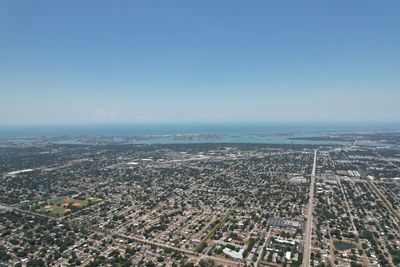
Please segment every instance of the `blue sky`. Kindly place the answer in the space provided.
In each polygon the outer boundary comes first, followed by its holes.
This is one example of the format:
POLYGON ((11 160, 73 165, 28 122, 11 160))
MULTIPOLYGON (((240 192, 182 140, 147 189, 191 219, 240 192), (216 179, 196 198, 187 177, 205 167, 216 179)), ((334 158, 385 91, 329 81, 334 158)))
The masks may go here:
POLYGON ((400 121, 400 1, 277 1, 223 1, 150 1, 35 1, 1 0, 0 5, 0 124, 50 123, 137 122, 205 122, 234 121, 267 122, 320 121, 330 122, 347 121, 400 121))

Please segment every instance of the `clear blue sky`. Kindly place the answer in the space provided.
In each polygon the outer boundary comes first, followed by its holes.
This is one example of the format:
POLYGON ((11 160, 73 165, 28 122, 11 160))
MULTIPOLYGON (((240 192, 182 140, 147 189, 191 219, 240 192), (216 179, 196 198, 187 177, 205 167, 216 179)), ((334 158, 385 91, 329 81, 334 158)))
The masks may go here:
POLYGON ((155 122, 282 121, 400 121, 400 1, 347 1, 287 1, 279 0, 245 1, 222 0, 180 1, 81 1, 34 1, 0 0, 0 124, 30 123, 141 122, 155 122))

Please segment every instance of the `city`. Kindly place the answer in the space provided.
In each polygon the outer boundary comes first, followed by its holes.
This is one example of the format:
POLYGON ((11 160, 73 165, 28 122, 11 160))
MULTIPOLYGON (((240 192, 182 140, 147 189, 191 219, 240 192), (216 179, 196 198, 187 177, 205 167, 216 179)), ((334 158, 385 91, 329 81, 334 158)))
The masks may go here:
MULTIPOLYGON (((150 145, 135 144, 67 145, 33 142, 23 143, 6 141, 0 149, 2 172, 0 193, 1 225, 0 258, 2 266, 96 266, 101 265, 136 266, 396 266, 400 264, 400 159, 400 148, 396 145, 366 146, 353 141, 350 145, 252 144, 214 144, 210 143, 150 145)), ((398 135, 393 132, 387 142, 396 144, 398 135)), ((376 141, 376 137, 371 134, 370 139, 376 141)), ((363 137, 368 142, 368 135, 363 137)))

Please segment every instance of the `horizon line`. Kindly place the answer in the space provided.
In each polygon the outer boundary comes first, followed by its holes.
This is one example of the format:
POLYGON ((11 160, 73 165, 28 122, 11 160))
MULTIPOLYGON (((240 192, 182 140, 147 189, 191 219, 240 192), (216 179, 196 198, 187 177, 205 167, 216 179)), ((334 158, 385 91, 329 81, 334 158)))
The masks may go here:
POLYGON ((17 126, 77 126, 77 125, 81 126, 88 125, 86 126, 95 125, 158 125, 163 124, 167 125, 178 124, 186 125, 197 124, 232 124, 297 124, 353 124, 400 124, 400 120, 376 121, 377 120, 369 121, 362 120, 346 121, 348 120, 340 121, 307 121, 309 120, 301 121, 241 121, 236 121, 143 121, 121 122, 113 122, 109 121, 99 122, 100 121, 92 122, 45 122, 11 123, 0 123, 0 127, 17 126))

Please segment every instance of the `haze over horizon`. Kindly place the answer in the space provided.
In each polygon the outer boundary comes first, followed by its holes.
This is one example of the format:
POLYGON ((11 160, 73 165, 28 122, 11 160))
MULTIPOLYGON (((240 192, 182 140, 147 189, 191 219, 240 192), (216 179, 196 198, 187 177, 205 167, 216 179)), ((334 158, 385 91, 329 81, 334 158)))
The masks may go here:
POLYGON ((322 122, 400 122, 400 19, 398 15, 400 1, 334 1, 330 2, 316 1, 254 1, 250 2, 216 1, 131 1, 110 2, 106 1, 48 1, 0 1, 0 33, 2 37, 0 44, 0 124, 41 124, 167 122, 322 122))

